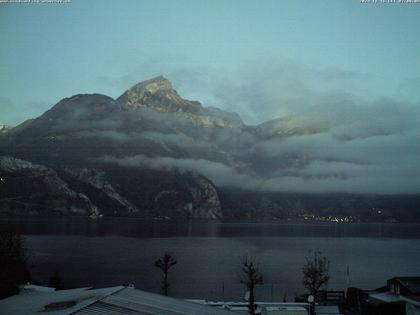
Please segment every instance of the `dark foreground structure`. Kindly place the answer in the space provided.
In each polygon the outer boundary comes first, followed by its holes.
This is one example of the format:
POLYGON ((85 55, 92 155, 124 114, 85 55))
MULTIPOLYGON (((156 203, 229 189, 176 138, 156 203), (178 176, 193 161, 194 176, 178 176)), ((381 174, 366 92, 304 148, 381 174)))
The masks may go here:
POLYGON ((53 289, 43 287, 29 286, 22 293, 0 301, 0 314, 17 314, 21 315, 45 313, 49 315, 60 315, 75 314, 79 315, 104 314, 152 315, 157 314, 180 315, 191 315, 195 314, 212 315, 227 315, 236 313, 228 311, 160 295, 139 290, 131 287, 119 286, 99 289, 85 288, 81 288, 57 291, 53 289))
POLYGON ((420 277, 395 277, 387 280, 387 284, 383 287, 378 288, 374 290, 367 291, 354 288, 349 288, 347 296, 349 303, 355 311, 359 311, 361 315, 420 315, 420 277))
MULTIPOLYGON (((33 285, 28 284, 22 287, 21 293, 0 301, 0 313, 25 315, 34 314, 63 315, 100 315, 105 314, 116 315, 218 315, 249 314, 248 302, 244 301, 238 302, 212 302, 204 300, 183 300, 136 289, 132 286, 119 286, 97 289, 89 287, 65 290, 56 290, 52 288, 33 285)), ((269 315, 305 315, 312 314, 308 303, 281 303, 268 301, 266 302, 256 302, 257 307, 256 314, 269 315)), ((337 307, 316 305, 312 310, 318 315, 341 315, 337 307)))

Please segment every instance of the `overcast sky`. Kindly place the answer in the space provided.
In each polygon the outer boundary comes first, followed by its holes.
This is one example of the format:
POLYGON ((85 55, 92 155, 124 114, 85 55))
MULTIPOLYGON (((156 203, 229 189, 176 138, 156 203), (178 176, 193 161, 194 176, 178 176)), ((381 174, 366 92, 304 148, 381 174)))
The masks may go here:
POLYGON ((359 0, 325 1, 278 0, 268 1, 225 0, 127 1, 87 1, 74 0, 66 4, 0 4, 0 122, 14 125, 28 118, 39 115, 62 98, 79 93, 97 92, 116 97, 133 84, 160 74, 167 76, 183 96, 197 99, 206 104, 239 112, 246 122, 254 123, 294 111, 295 102, 301 103, 306 101, 299 92, 302 85, 307 93, 316 93, 318 98, 333 93, 350 93, 354 96, 365 99, 388 97, 417 105, 420 98, 420 4, 361 4, 359 0))
POLYGON ((61 99, 79 93, 102 93, 115 98, 136 83, 158 75, 167 76, 183 98, 199 100, 205 106, 215 106, 238 113, 247 124, 256 124, 278 117, 288 117, 288 126, 318 131, 283 139, 250 144, 253 148, 268 158, 303 152, 308 162, 301 168, 280 169, 267 178, 247 177, 212 161, 168 159, 149 161, 144 156, 128 157, 121 163, 147 165, 154 167, 180 167, 198 170, 222 185, 237 185, 246 183, 248 188, 312 192, 333 191, 391 193, 418 193, 420 188, 420 21, 420 3, 361 4, 359 0, 269 0, 249 1, 243 0, 89 1, 74 0, 66 4, 0 4, 0 123, 14 125, 41 114, 61 99))

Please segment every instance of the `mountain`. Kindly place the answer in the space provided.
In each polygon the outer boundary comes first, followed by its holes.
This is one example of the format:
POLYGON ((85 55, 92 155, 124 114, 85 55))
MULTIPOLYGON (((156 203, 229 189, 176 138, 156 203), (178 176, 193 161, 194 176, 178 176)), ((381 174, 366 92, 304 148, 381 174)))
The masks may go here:
POLYGON ((121 107, 127 109, 138 108, 144 106, 146 106, 160 112, 173 112, 196 113, 202 112, 203 108, 199 102, 186 100, 180 97, 176 91, 173 88, 169 80, 161 76, 139 83, 134 86, 121 95, 117 100, 121 107))
POLYGON ((55 170, 72 186, 85 193, 108 215, 126 215, 204 218, 221 218, 221 208, 214 184, 196 171, 187 169, 177 170, 173 166, 160 167, 120 165, 111 160, 132 156, 147 159, 162 157, 173 158, 193 158, 212 159, 216 161, 228 161, 231 157, 226 153, 204 145, 204 141, 210 138, 215 129, 231 128, 238 130, 244 125, 237 115, 214 109, 206 109, 199 102, 182 99, 172 87, 169 81, 161 76, 135 85, 124 93, 116 100, 104 95, 96 94, 82 94, 63 99, 38 118, 27 121, 11 130, 0 142, 0 150, 4 154, 43 165, 55 170), (116 192, 108 187, 114 185, 123 187, 123 192, 130 197, 116 197, 116 192), (113 203, 102 203, 97 195, 106 195, 113 203), (99 183, 98 178, 107 178, 111 183, 104 186, 99 183), (100 177, 91 172, 101 173, 100 177), (90 170, 80 172, 80 168, 90 170), (119 175, 125 173, 126 179, 119 175), (115 209, 110 211, 104 208, 115 209))
POLYGON ((42 162, 67 163, 85 161, 92 158, 108 155, 119 157, 141 154, 151 157, 158 156, 170 156, 176 158, 199 158, 230 163, 235 159, 229 152, 230 144, 225 142, 224 146, 212 140, 233 137, 239 134, 245 126, 238 116, 212 108, 206 110, 199 102, 183 100, 172 87, 168 80, 162 77, 157 78, 140 83, 131 88, 116 100, 104 95, 96 94, 82 94, 63 99, 42 115, 13 129, 7 140, 3 142, 3 150, 16 156, 42 162))
MULTIPOLYGON (((205 178, 197 174, 177 174, 171 178, 166 174, 161 174, 163 183, 158 183, 152 187, 145 186, 139 182, 134 189, 129 186, 149 175, 151 180, 156 179, 158 174, 147 174, 133 170, 120 171, 110 169, 108 174, 92 169, 73 169, 67 168, 56 171, 52 168, 7 156, 0 156, 0 185, 1 189, 0 202, 0 215, 51 216, 58 216, 69 215, 97 217, 102 216, 128 216, 164 218, 197 218, 216 219, 221 218, 221 207, 214 185, 205 178), (153 195, 152 200, 148 200, 144 193, 153 195), (141 212, 137 206, 141 206, 148 211, 141 212), (124 196, 124 191, 129 191, 128 198, 124 196), (128 174, 135 175, 132 179, 128 174), (112 185, 116 184, 118 188, 112 185)), ((150 181, 145 184, 150 185, 150 181)))
MULTIPOLYGON (((39 195, 54 204, 49 196, 55 196, 70 206, 66 207, 60 206, 58 213, 68 214, 132 216, 152 218, 234 218, 284 217, 311 210, 307 195, 303 194, 298 197, 278 193, 276 198, 270 194, 289 189, 290 182, 277 179, 292 177, 311 163, 303 148, 282 148, 292 136, 319 134, 325 132, 325 126, 302 117, 286 117, 274 119, 255 126, 246 125, 238 114, 225 111, 214 107, 206 107, 197 101, 182 99, 167 78, 160 76, 137 84, 116 99, 100 94, 79 94, 63 99, 39 117, 27 121, 14 128, 8 129, 0 138, 0 155, 10 164, 10 159, 15 159, 16 165, 31 165, 23 169, 35 169, 25 175, 36 179, 35 186, 45 174, 47 183, 61 181, 69 188, 69 192, 58 194, 52 185, 46 185, 44 196, 38 190, 22 192, 23 203, 16 203, 7 196, 0 195, 3 209, 13 213, 28 213, 31 203, 37 209, 41 209, 39 195), (87 202, 83 208, 70 205, 80 204, 81 198, 87 202)), ((16 178, 8 188, 11 192, 19 186, 20 170, 7 173, 10 178, 16 178)), ((375 203, 355 197, 355 205, 360 201, 363 209, 370 209, 375 203)), ((324 203, 314 200, 320 209, 325 207, 324 203)), ((305 178, 314 178, 310 175, 298 173, 305 178)), ((47 212, 54 212, 50 206, 46 206, 47 212)))
POLYGON ((86 195, 76 192, 70 188, 68 184, 60 178, 56 172, 50 168, 40 165, 6 156, 0 156, 0 184, 1 188, 0 203, 0 214, 49 215, 55 214, 70 215, 85 215, 95 217, 101 213, 96 206, 95 207, 86 195))

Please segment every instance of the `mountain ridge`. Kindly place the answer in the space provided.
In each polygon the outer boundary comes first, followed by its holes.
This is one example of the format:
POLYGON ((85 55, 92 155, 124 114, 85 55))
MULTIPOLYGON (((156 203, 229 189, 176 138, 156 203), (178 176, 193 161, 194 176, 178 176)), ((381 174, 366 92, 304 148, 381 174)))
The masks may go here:
MULTIPOLYGON (((302 135, 322 134, 325 130, 314 124, 307 128, 294 117, 276 118, 254 126, 245 124, 238 114, 229 112, 213 107, 204 107, 199 102, 182 99, 167 78, 160 76, 135 84, 116 99, 102 94, 78 94, 62 99, 43 114, 9 130, 0 136, 0 155, 6 155, 41 165, 54 170, 65 179, 71 189, 86 195, 105 215, 131 215, 151 217, 222 218, 231 210, 225 208, 220 200, 225 200, 229 207, 249 207, 253 214, 244 209, 245 217, 258 216, 258 207, 266 207, 268 202, 255 202, 254 197, 249 200, 245 192, 237 203, 226 197, 220 198, 218 193, 235 190, 252 191, 263 199, 266 193, 290 193, 297 178, 317 180, 325 178, 324 174, 306 174, 303 170, 314 163, 306 155, 305 148, 284 147, 290 137, 302 135), (105 184, 98 184, 98 178, 106 178, 105 184), (108 200, 102 204, 101 199, 108 200)), ((350 164, 359 167, 362 163, 327 157, 325 161, 332 161, 338 166, 350 164)), ((278 212, 288 211, 277 201, 270 206, 278 212)), ((343 175, 332 173, 333 180, 343 175)), ((364 207, 368 208, 372 205, 363 200, 364 207)))

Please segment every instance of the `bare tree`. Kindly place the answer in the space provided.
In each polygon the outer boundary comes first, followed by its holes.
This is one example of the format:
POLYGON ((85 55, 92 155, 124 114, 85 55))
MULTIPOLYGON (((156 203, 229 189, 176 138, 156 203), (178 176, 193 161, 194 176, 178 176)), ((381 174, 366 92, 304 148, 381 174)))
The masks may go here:
POLYGON ((307 257, 306 263, 303 268, 303 283, 305 287, 311 295, 316 295, 319 290, 322 286, 326 285, 330 279, 329 272, 329 260, 325 256, 321 256, 321 254, 319 251, 315 251, 312 257, 307 257))
POLYGON ((260 272, 259 267, 254 258, 250 257, 246 257, 242 263, 241 274, 241 278, 240 282, 245 285, 249 293, 248 304, 250 314, 255 315, 256 305, 255 306, 254 290, 256 285, 263 284, 263 277, 260 272))
POLYGON ((155 261, 154 266, 158 268, 162 271, 163 275, 163 278, 161 284, 161 294, 165 295, 166 297, 168 294, 169 285, 168 278, 168 273, 170 268, 177 264, 177 260, 171 254, 167 253, 165 253, 162 257, 155 261))

